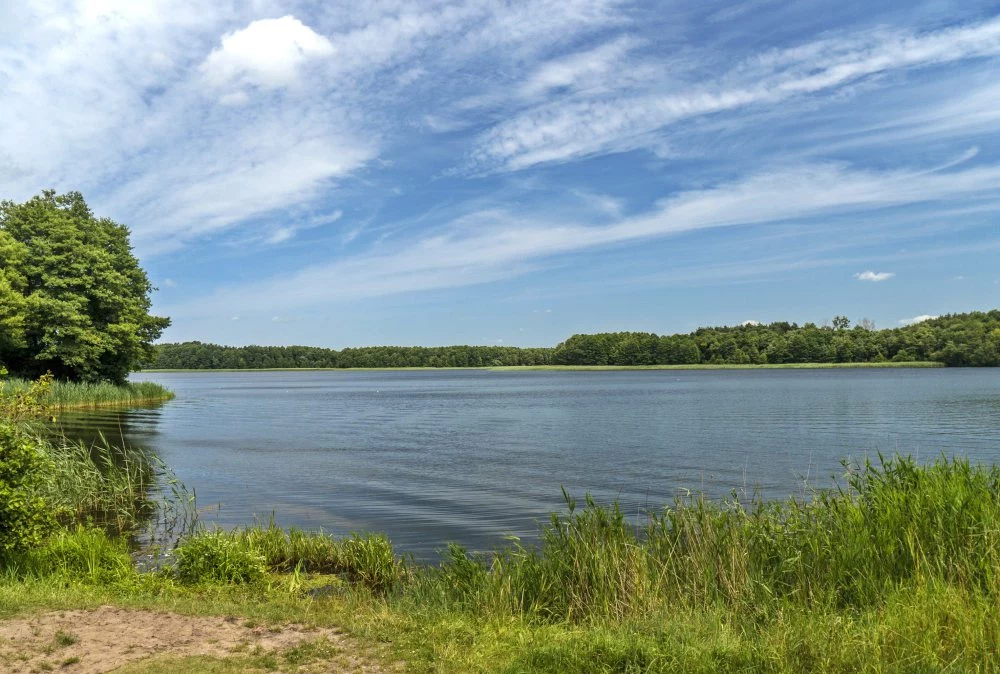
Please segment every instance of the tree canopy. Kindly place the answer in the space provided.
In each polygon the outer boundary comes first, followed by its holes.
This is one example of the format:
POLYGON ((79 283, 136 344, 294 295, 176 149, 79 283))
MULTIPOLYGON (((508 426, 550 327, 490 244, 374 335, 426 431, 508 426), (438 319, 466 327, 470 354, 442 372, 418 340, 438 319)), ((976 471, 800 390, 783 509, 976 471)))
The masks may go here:
POLYGON ((829 326, 780 322, 765 325, 751 324, 736 326, 701 328, 690 334, 662 336, 653 333, 631 332, 575 335, 556 347, 553 357, 553 363, 572 365, 731 364, 842 363, 934 361, 953 366, 1000 366, 1000 310, 943 316, 907 327, 875 330, 871 322, 864 319, 851 329, 847 317, 836 316, 829 326))
POLYGON ((32 378, 49 371, 60 379, 124 382, 128 373, 153 356, 152 343, 169 324, 169 319, 150 315, 152 285, 132 251, 127 227, 106 218, 95 217, 78 191, 60 195, 50 190, 21 204, 8 201, 0 202, 0 361, 14 374, 32 378))
POLYGON ((876 331, 869 321, 861 320, 853 329, 845 316, 836 316, 829 326, 781 322, 764 325, 701 328, 690 334, 668 335, 640 332, 576 334, 554 348, 525 348, 489 346, 402 347, 383 346, 335 349, 299 346, 222 346, 198 342, 159 345, 150 368, 207 369, 399 367, 469 367, 519 365, 551 365, 759 364, 909 361, 936 361, 955 366, 1000 366, 1000 310, 945 316, 907 327, 876 331))

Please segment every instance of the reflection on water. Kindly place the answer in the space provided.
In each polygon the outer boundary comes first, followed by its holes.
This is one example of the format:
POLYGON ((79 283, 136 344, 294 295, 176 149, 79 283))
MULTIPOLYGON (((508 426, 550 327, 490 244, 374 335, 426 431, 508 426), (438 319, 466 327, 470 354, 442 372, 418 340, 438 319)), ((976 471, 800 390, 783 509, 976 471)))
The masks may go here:
POLYGON ((829 486, 842 458, 898 449, 924 458, 946 452, 994 462, 1000 453, 1000 370, 949 369, 945 370, 806 370, 586 372, 500 372, 468 371, 181 373, 139 375, 173 388, 178 398, 157 408, 63 414, 59 422, 71 434, 93 437, 97 432, 155 450, 197 494, 206 519, 229 526, 276 514, 279 523, 339 532, 357 529, 385 530, 402 549, 426 559, 450 540, 477 549, 490 549, 509 533, 531 538, 537 521, 561 506, 560 485, 579 495, 588 490, 599 500, 619 499, 628 513, 662 505, 684 488, 716 494, 758 488, 772 498, 802 492, 804 482, 829 486))

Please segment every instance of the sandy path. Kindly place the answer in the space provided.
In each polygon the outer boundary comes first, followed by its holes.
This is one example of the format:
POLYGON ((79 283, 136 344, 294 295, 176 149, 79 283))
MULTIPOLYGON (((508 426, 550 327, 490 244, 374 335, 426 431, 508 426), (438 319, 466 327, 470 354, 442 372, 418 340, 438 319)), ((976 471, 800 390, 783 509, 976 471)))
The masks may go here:
POLYGON ((295 625, 286 625, 276 632, 265 627, 248 627, 242 619, 195 617, 105 606, 95 610, 52 612, 19 619, 0 621, 0 674, 25 674, 31 672, 55 671, 89 674, 103 673, 154 656, 188 656, 199 655, 223 657, 260 649, 266 652, 286 649, 306 641, 325 639, 340 651, 336 662, 324 670, 375 674, 384 670, 364 658, 352 656, 350 645, 342 633, 328 629, 310 629, 295 625))

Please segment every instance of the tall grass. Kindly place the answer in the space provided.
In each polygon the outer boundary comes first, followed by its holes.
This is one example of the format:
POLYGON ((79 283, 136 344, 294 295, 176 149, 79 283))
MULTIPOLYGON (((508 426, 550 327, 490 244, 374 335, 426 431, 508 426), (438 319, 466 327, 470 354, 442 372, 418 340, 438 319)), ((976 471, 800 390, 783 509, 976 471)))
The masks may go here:
POLYGON ((151 526, 158 530, 152 534, 162 536, 191 529, 196 519, 194 497, 157 456, 145 450, 112 444, 102 435, 92 443, 53 435, 36 423, 22 421, 23 436, 43 458, 43 466, 36 484, 34 496, 41 497, 63 525, 84 524, 103 528, 113 535, 121 534, 128 536, 149 532, 151 526))
MULTIPOLYGON (((59 381, 53 381, 50 386, 43 402, 48 406, 60 408, 81 408, 107 406, 123 406, 144 404, 168 400, 174 397, 173 393, 157 383, 151 382, 133 382, 120 386, 106 382, 94 383, 59 381)), ((33 382, 21 379, 11 378, 0 382, 4 394, 15 395, 29 391, 33 382)))
MULTIPOLYGON (((498 618, 522 618, 541 623, 582 623, 593 620, 632 621, 642 616, 670 610, 698 611, 721 608, 764 619, 788 610, 866 610, 879 608, 900 589, 931 582, 979 594, 1000 592, 1000 468, 972 465, 967 460, 942 458, 927 466, 907 457, 900 456, 845 466, 844 484, 835 489, 783 501, 688 498, 647 516, 641 525, 629 520, 617 505, 601 506, 588 497, 580 507, 567 495, 568 514, 554 514, 535 545, 513 540, 490 555, 470 555, 460 546, 450 546, 439 566, 418 568, 405 566, 384 536, 352 536, 346 539, 280 528, 273 523, 225 532, 202 532, 182 542, 178 559, 240 558, 233 550, 245 550, 269 572, 338 573, 381 593, 394 593, 422 606, 464 610, 498 618)), ((186 575, 214 579, 209 571, 196 569, 186 575)), ((236 577, 259 575, 249 571, 230 574, 236 577)))
POLYGON ((51 470, 47 472, 41 495, 50 503, 64 521, 91 521, 115 532, 133 532, 155 513, 156 507, 150 495, 156 486, 160 464, 154 457, 140 450, 112 445, 102 437, 92 444, 60 437, 53 439, 39 437, 37 441, 51 463, 51 470))
POLYGON ((64 578, 66 582, 81 581, 93 584, 107 584, 134 580, 137 576, 126 539, 110 535, 101 528, 78 525, 55 532, 44 546, 11 553, 0 556, 0 580, 19 581, 27 577, 41 579, 56 577, 64 578))
POLYGON ((975 466, 963 459, 941 459, 926 467, 905 456, 851 466, 844 486, 807 500, 795 499, 782 502, 688 499, 649 517, 644 526, 631 525, 618 506, 602 507, 589 500, 578 510, 570 498, 568 515, 555 515, 542 532, 539 546, 508 545, 492 556, 471 556, 452 546, 441 566, 422 575, 413 591, 423 600, 469 609, 485 615, 525 617, 542 622, 581 622, 596 618, 620 621, 671 608, 693 610, 722 606, 750 615, 774 615, 789 606, 832 609, 877 607, 900 588, 929 580, 975 592, 1000 591, 1000 468, 975 466))
POLYGON ((268 526, 255 526, 227 531, 214 530, 198 532, 182 541, 176 551, 178 577, 190 583, 202 583, 225 579, 230 582, 247 582, 260 579, 265 572, 340 574, 376 593, 384 594, 399 586, 406 574, 406 567, 394 552, 393 546, 385 536, 378 534, 354 534, 342 540, 326 534, 291 529, 287 531, 277 526, 272 519, 268 526))

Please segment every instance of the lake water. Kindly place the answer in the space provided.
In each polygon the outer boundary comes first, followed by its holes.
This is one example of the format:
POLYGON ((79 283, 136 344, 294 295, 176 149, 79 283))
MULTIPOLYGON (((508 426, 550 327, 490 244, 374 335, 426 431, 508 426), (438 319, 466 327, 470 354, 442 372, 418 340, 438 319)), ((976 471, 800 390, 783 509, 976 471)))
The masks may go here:
POLYGON ((136 375, 174 389, 178 398, 158 408, 62 415, 60 421, 70 433, 85 436, 96 429, 155 451, 196 494, 205 520, 231 526, 274 515, 280 524, 337 532, 375 530, 387 532, 399 549, 430 560, 449 540, 479 550, 490 550, 508 533, 530 539, 549 512, 562 508, 561 485, 578 497, 589 491, 601 502, 617 498, 630 514, 661 506, 686 489, 718 495, 757 488, 770 498, 803 493, 804 484, 829 487, 842 459, 900 450, 930 459, 943 452, 986 462, 1000 461, 1000 369, 855 369, 849 370, 627 371, 595 372, 495 372, 474 370, 181 373, 136 375))

